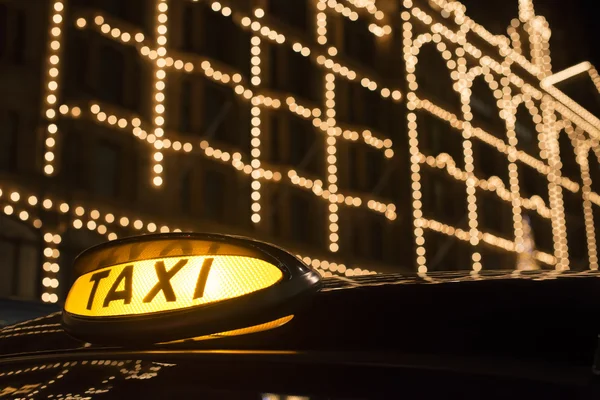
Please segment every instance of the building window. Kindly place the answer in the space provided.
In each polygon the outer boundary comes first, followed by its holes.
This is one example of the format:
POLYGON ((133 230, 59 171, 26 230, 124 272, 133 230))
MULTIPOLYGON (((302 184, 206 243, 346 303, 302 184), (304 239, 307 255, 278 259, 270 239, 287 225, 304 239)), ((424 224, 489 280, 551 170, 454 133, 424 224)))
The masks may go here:
MULTIPOLYGON (((592 182, 592 190, 596 192, 596 193, 600 193, 600 165, 599 158, 596 154, 591 148, 588 154, 588 159, 590 175, 592 182)), ((600 231, 600 225, 595 229, 600 231)))
POLYGON ((472 92, 470 105, 472 109, 473 119, 473 125, 482 128, 503 141, 506 141, 506 122, 500 117, 497 102, 488 84, 481 77, 474 80, 471 90, 472 92))
POLYGON ((509 239, 514 236, 513 219, 513 214, 511 202, 507 202, 499 198, 495 193, 483 192, 478 194, 478 211, 479 225, 484 232, 489 232, 504 238, 509 239))
POLYGON ((19 117, 17 113, 13 111, 0 111, 0 170, 7 171, 12 171, 16 170, 17 165, 18 143, 19 117))
POLYGON ((86 149, 82 133, 78 131, 72 131, 66 133, 64 141, 63 141, 61 173, 63 177, 65 185, 70 189, 81 190, 85 190, 87 187, 88 178, 87 180, 86 149))
POLYGON ((205 81, 204 94, 203 136, 209 138, 213 137, 219 140, 233 145, 237 145, 239 140, 239 136, 237 132, 238 127, 234 117, 236 103, 231 90, 215 84, 211 82, 205 81))
POLYGON ((374 39, 374 35, 368 30, 368 23, 365 18, 360 18, 356 21, 353 21, 343 18, 344 40, 344 53, 355 61, 372 68, 375 66, 376 56, 376 43, 374 39))
POLYGON ((145 8, 146 0, 93 0, 92 8, 101 10, 112 16, 120 19, 139 27, 144 26, 145 21, 145 17, 147 14, 145 8))
POLYGON ((4 4, 0 4, 0 59, 3 59, 13 64, 23 64, 25 54, 27 34, 26 25, 26 15, 24 10, 16 8, 10 8, 4 4))
POLYGON ((362 258, 368 258, 368 252, 364 249, 369 244, 367 236, 365 231, 364 214, 354 213, 348 215, 348 219, 350 222, 348 225, 348 240, 349 246, 347 246, 355 257, 362 258))
POLYGON ((6 4, 0 3, 0 59, 2 59, 6 52, 7 46, 7 41, 9 36, 8 33, 9 32, 8 25, 8 8, 6 4))
POLYGON ((290 210, 294 210, 290 214, 291 219, 290 230, 291 238, 299 242, 314 243, 312 239, 315 235, 315 232, 310 233, 310 219, 311 211, 310 202, 306 197, 301 194, 295 193, 290 193, 290 210))
POLYGON ((304 124, 297 118, 292 117, 290 120, 290 142, 289 140, 290 160, 291 164, 298 167, 305 167, 308 163, 308 159, 311 148, 309 133, 307 129, 312 131, 311 127, 304 124))
POLYGON ((24 60, 25 51, 27 43, 26 15, 24 11, 19 9, 20 10, 16 10, 14 25, 14 39, 12 51, 12 59, 14 63, 18 64, 22 64, 24 60))
POLYGON ((269 125, 270 129, 269 134, 270 138, 269 142, 270 152, 270 162, 277 164, 281 163, 282 159, 281 154, 281 139, 280 137, 281 133, 279 128, 280 120, 277 115, 273 113, 269 118, 269 125))
POLYGON ((464 270, 468 269, 472 262, 470 259, 472 248, 468 242, 462 241, 452 236, 446 236, 434 231, 428 230, 425 233, 425 241, 426 251, 428 255, 428 270, 433 271, 464 270))
POLYGON ((369 238, 371 243, 370 244, 371 257, 377 260, 383 260, 384 252, 384 226, 380 218, 372 218, 370 229, 370 233, 369 238))
POLYGON ((526 164, 518 162, 518 176, 521 194, 522 197, 528 198, 537 195, 543 199, 546 205, 549 205, 549 197, 548 182, 544 175, 540 174, 538 171, 526 164))
POLYGON ((30 227, 8 217, 0 216, 0 267, 0 297, 17 297, 23 299, 32 300, 37 298, 39 294, 39 274, 38 270, 41 251, 41 245, 38 234, 30 227))
POLYGON ((426 112, 418 112, 418 128, 420 146, 426 150, 424 154, 428 155, 437 156, 442 153, 447 153, 452 157, 458 168, 464 169, 463 140, 461 133, 447 124, 446 122, 441 120, 426 112))
POLYGON ((268 76, 264 83, 271 89, 292 94, 299 97, 303 100, 308 100, 319 103, 323 89, 322 82, 322 73, 318 71, 314 65, 308 58, 301 55, 288 46, 282 46, 266 43, 265 53, 267 53, 268 65, 265 65, 265 72, 268 76))
POLYGON ((87 74, 89 62, 89 42, 86 33, 78 30, 72 29, 67 37, 68 42, 67 45, 68 49, 67 54, 67 73, 70 79, 65 79, 66 90, 68 91, 68 95, 76 98, 81 97, 81 92, 89 92, 89 87, 87 79, 87 74))
POLYGON ((365 121, 363 105, 365 104, 361 95, 365 93, 360 90, 360 86, 355 82, 350 81, 346 82, 339 82, 340 87, 346 87, 348 92, 348 96, 346 119, 349 123, 353 124, 364 125, 365 121))
POLYGON ((271 205, 269 211, 270 215, 271 227, 271 234, 275 237, 279 237, 282 233, 282 224, 283 220, 282 215, 282 208, 280 192, 276 192, 271 194, 269 204, 271 205))
POLYGON ((251 35, 234 23, 232 18, 223 16, 207 8, 204 13, 205 19, 203 26, 204 28, 203 38, 205 55, 214 58, 235 68, 243 75, 248 76, 250 72, 250 45, 251 35))
POLYGON ((139 188, 145 184, 144 179, 140 179, 140 171, 147 171, 143 165, 143 159, 147 153, 131 138, 120 150, 119 170, 121 171, 119 179, 127 184, 118 189, 119 194, 123 199, 134 203, 138 201, 138 196, 141 194, 139 188), (143 157, 140 153, 144 153, 143 157))
POLYGON ((529 217, 531 228, 531 234, 534 240, 536 250, 537 249, 552 254, 554 250, 552 228, 550 219, 546 219, 542 217, 534 211, 529 211, 525 217, 525 218, 529 217))
POLYGON ((268 54, 268 82, 264 82, 270 89, 283 90, 283 80, 281 76, 281 68, 279 65, 279 56, 281 47, 277 45, 266 42, 261 50, 268 54))
POLYGON ((285 49, 287 66, 286 87, 287 91, 300 96, 305 99, 318 103, 321 99, 322 89, 316 90, 315 83, 322 80, 317 79, 323 75, 317 71, 316 68, 309 58, 303 56, 298 53, 294 52, 290 46, 286 46, 285 49))
POLYGON ((188 215, 191 213, 192 195, 192 171, 193 170, 189 169, 184 171, 181 177, 181 186, 180 193, 181 209, 182 213, 188 215))
POLYGON ((576 160, 575 152, 573 144, 569 136, 562 130, 559 134, 558 141, 560 154, 560 158, 562 165, 561 171, 563 175, 577 182, 581 183, 581 175, 579 165, 576 160))
POLYGON ((305 31, 307 30, 307 17, 308 13, 307 6, 308 0, 296 0, 292 1, 286 0, 270 0, 268 4, 268 14, 274 17, 274 19, 279 20, 300 30, 305 31))
POLYGON ((361 150, 357 144, 351 143, 347 143, 347 152, 346 152, 348 159, 347 166, 348 188, 353 191, 358 191, 362 189, 361 180, 361 165, 362 163, 361 150))
POLYGON ((224 174, 218 171, 209 169, 205 172, 204 179, 203 192, 204 196, 203 207, 203 215, 205 218, 217 221, 223 221, 225 216, 225 180, 226 178, 224 174))
POLYGON ((483 179, 488 179, 493 176, 501 178, 506 188, 510 188, 509 173, 509 163, 507 155, 496 150, 497 149, 485 143, 475 141, 473 148, 473 155, 475 167, 475 173, 478 178, 483 179))
POLYGON ((574 193, 564 190, 563 193, 564 206, 566 213, 566 224, 568 247, 571 264, 571 269, 580 270, 589 268, 589 261, 587 255, 587 244, 585 232, 585 220, 583 206, 583 200, 580 193, 574 193))
POLYGON ((122 49, 124 57, 123 71, 123 75, 127 77, 122 80, 124 86, 122 89, 123 103, 124 107, 137 113, 142 114, 142 105, 141 99, 144 95, 144 89, 146 89, 147 76, 145 76, 143 62, 140 57, 135 48, 127 46, 122 49))
POLYGON ((366 119, 367 125, 382 132, 387 130, 386 117, 389 113, 386 109, 387 102, 385 102, 379 94, 373 91, 361 87, 360 89, 364 92, 366 119))
POLYGON ((290 115, 289 120, 289 160, 291 164, 302 171, 306 171, 315 175, 321 173, 321 163, 319 157, 322 148, 319 144, 314 128, 310 122, 290 115))
POLYGON ((180 100, 180 112, 179 127, 179 131, 183 133, 190 133, 192 130, 192 125, 191 121, 192 115, 192 83, 186 79, 181 81, 180 100))
POLYGON ((458 115, 461 115, 461 108, 460 95, 454 91, 453 86, 454 83, 451 78, 445 61, 433 44, 425 44, 421 49, 418 56, 419 62, 426 63, 426 68, 417 68, 415 72, 419 88, 418 95, 424 97, 443 108, 458 115))
MULTIPOLYGON (((366 155, 366 183, 365 187, 368 192, 375 190, 385 172, 386 165, 384 163, 384 157, 381 151, 369 147, 365 149, 366 155)), ((380 191, 377 195, 383 195, 380 191)))
POLYGON ((194 39, 196 35, 196 27, 198 27, 195 17, 196 11, 198 8, 196 4, 190 3, 185 3, 182 8, 182 17, 181 40, 181 50, 188 52, 192 52, 196 50, 194 43, 194 39))
POLYGON ((121 52, 112 46, 112 44, 105 44, 100 48, 99 55, 99 78, 97 81, 97 92, 100 99, 107 102, 123 106, 123 95, 124 73, 124 58, 121 52))
POLYGON ((456 180, 448 176, 443 172, 429 168, 423 168, 422 173, 423 210, 425 218, 432 218, 456 227, 459 226, 463 227, 467 225, 468 221, 466 192, 464 183, 456 180))
POLYGON ((516 116, 515 131, 518 141, 518 147, 522 149, 529 154, 535 157, 539 157, 539 150, 537 142, 537 134, 534 122, 533 121, 532 116, 524 105, 521 105, 517 110, 516 116))
POLYGON ((92 190, 95 194, 105 197, 115 197, 118 192, 118 180, 119 172, 118 163, 119 159, 117 146, 107 143, 102 142, 95 145, 94 149, 92 170, 93 176, 91 180, 92 190))

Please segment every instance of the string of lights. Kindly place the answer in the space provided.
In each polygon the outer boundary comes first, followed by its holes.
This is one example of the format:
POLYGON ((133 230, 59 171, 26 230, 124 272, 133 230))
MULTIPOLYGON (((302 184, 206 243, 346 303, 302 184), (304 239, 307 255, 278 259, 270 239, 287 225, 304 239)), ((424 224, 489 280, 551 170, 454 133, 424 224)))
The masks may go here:
POLYGON ((511 20, 511 23, 507 29, 507 33, 511 39, 512 47, 517 54, 522 55, 522 49, 521 36, 519 32, 519 28, 521 27, 521 20, 514 18, 516 19, 511 20))
POLYGON ((598 257, 593 214, 592 203, 589 198, 592 191, 591 186, 592 182, 590 174, 589 162, 588 157, 590 150, 591 142, 585 140, 584 134, 582 128, 575 128, 568 120, 565 127, 565 133, 571 138, 574 143, 574 147, 578 162, 581 168, 582 188, 582 194, 584 218, 589 258, 589 266, 591 270, 598 270, 598 257))
MULTIPOLYGON (((584 197, 590 268, 598 268, 591 207, 592 199, 598 198, 588 185, 581 186, 561 174, 560 156, 557 148, 558 132, 563 128, 567 129, 571 120, 588 133, 595 134, 595 128, 589 122, 595 120, 581 107, 571 106, 569 97, 560 97, 550 90, 549 92, 575 110, 582 118, 578 118, 566 107, 551 100, 511 71, 510 64, 515 62, 540 79, 548 79, 551 69, 548 41, 550 33, 546 21, 541 17, 536 17, 530 1, 522 1, 521 20, 514 20, 508 31, 514 43, 521 40, 516 29, 523 23, 532 23, 527 28, 531 43, 533 64, 514 54, 521 50, 507 50, 508 39, 492 35, 464 15, 465 8, 459 2, 433 1, 443 9, 442 17, 447 18, 453 13, 460 30, 453 32, 407 0, 403 5, 412 11, 402 13, 404 36, 404 51, 407 68, 407 80, 410 91, 406 97, 409 111, 420 109, 429 112, 463 133, 463 144, 465 171, 458 170, 453 160, 443 153, 435 157, 422 155, 418 147, 417 116, 412 112, 408 114, 408 132, 413 175, 413 213, 416 222, 415 237, 419 270, 426 271, 423 229, 431 227, 419 222, 422 214, 421 187, 418 164, 446 169, 450 176, 465 182, 467 189, 470 232, 458 231, 459 239, 471 242, 477 232, 476 208, 473 204, 471 185, 483 189, 491 183, 500 198, 513 203, 513 219, 515 235, 515 251, 522 252, 523 230, 521 208, 534 209, 543 217, 552 219, 555 264, 557 269, 564 270, 569 266, 562 188, 577 194, 581 188, 584 197), (454 89, 461 97, 463 120, 427 100, 421 100, 415 92, 418 88, 415 72, 420 47, 433 41, 448 67, 450 76, 455 82, 454 89), (506 123, 505 131, 507 142, 471 125, 472 116, 469 105, 470 87, 475 78, 482 75, 498 101, 499 115, 506 123), (472 147, 466 139, 476 138, 492 146, 508 157, 510 190, 494 183, 501 181, 496 176, 488 182, 470 178, 472 147), (515 130, 517 107, 524 102, 535 123, 540 147, 540 158, 548 160, 548 164, 518 149, 518 142, 515 130), (526 200, 520 196, 517 161, 531 166, 548 179, 550 207, 546 206, 539 195, 526 200), (465 34, 472 30, 490 44, 498 47, 504 61, 500 63, 487 56, 466 40, 465 34), (431 32, 413 36, 412 17, 429 28, 431 32), (480 65, 467 70, 465 53, 478 60, 480 65), (457 46, 455 60, 444 44, 442 38, 457 46), (566 120, 557 120, 554 110, 559 112, 566 120), (533 101, 541 102, 537 107, 533 101), (513 93, 516 88, 522 92, 513 93), (501 77, 496 78, 492 72, 501 77)), ((585 175, 585 163, 583 159, 578 162, 582 168, 583 180, 589 183, 589 176, 585 175)), ((473 254, 474 269, 479 268, 474 262, 481 259, 476 250, 473 254)), ((541 85, 545 90, 549 85, 541 85)), ((596 75, 590 74, 592 80, 596 75)))
MULTIPOLYGON (((206 140, 200 141, 198 148, 186 140, 193 140, 182 133, 166 131, 170 139, 158 139, 140 127, 149 125, 137 116, 124 110, 119 110, 113 106, 96 101, 92 101, 89 107, 83 107, 84 111, 78 106, 61 105, 61 113, 66 117, 77 119, 82 117, 90 119, 94 122, 115 128, 117 127, 124 132, 129 131, 130 127, 133 135, 138 139, 156 148, 162 148, 165 153, 174 152, 180 152, 200 155, 226 163, 230 163, 233 167, 247 175, 251 175, 253 170, 252 166, 243 162, 245 156, 234 149, 224 150, 224 143, 213 143, 206 140), (156 143, 162 143, 161 147, 156 147, 156 143), (91 115, 84 113, 88 108, 91 115)), ((332 198, 329 190, 323 190, 323 184, 321 180, 308 178, 299 175, 294 169, 284 170, 277 170, 278 166, 268 166, 268 169, 258 168, 258 179, 277 182, 281 181, 283 176, 287 176, 288 180, 282 181, 313 191, 316 195, 339 204, 343 203, 349 206, 358 207, 365 205, 370 209, 383 214, 392 221, 396 218, 395 205, 362 193, 348 194, 344 195, 339 193, 332 198)))
POLYGON ((376 5, 374 0, 346 0, 347 2, 360 9, 364 9, 374 16, 376 20, 384 20, 386 16, 376 5))
MULTIPOLYGON (((452 236, 462 241, 470 242, 471 236, 470 232, 443 223, 435 220, 424 218, 420 218, 417 223, 421 227, 429 229, 448 236, 452 236)), ((484 242, 505 251, 513 252, 517 252, 517 246, 515 242, 496 236, 490 233, 486 233, 480 232, 478 236, 484 242)), ((536 251, 533 256, 538 260, 551 266, 556 265, 556 258, 550 254, 544 252, 536 251)), ((476 261, 481 256, 475 256, 476 261)))
MULTIPOLYGON (((472 179, 474 187, 480 188, 487 191, 494 191, 500 199, 509 202, 513 202, 515 194, 515 192, 507 189, 500 177, 494 176, 487 179, 480 179, 456 167, 456 163, 454 159, 446 153, 441 153, 435 157, 426 155, 419 153, 419 163, 424 164, 441 169, 445 169, 449 175, 458 180, 465 182, 469 179, 472 179)), ((551 212, 541 197, 537 195, 534 195, 530 198, 517 197, 518 203, 525 208, 536 211, 544 218, 550 218, 551 212)))
POLYGON ((338 241, 339 239, 338 229, 339 231, 338 218, 338 206, 335 201, 335 195, 338 191, 337 182, 337 166, 336 145, 337 141, 336 136, 336 129, 332 127, 336 125, 335 115, 336 117, 335 106, 335 75, 329 72, 325 77, 325 82, 326 90, 325 94, 327 125, 331 127, 327 129, 327 135, 326 144, 327 146, 326 157, 328 176, 328 190, 331 194, 329 208, 329 250, 336 253, 339 249, 338 241))
MULTIPOLYGON (((42 221, 36 217, 36 207, 40 201, 44 210, 56 212, 69 218, 69 225, 76 230, 84 229, 94 232, 108 240, 115 240, 119 237, 114 231, 123 230, 132 233, 181 232, 182 229, 154 221, 147 216, 136 215, 130 212, 124 211, 120 213, 85 204, 83 201, 79 201, 77 206, 72 207, 65 201, 49 196, 41 200, 34 195, 26 195, 33 190, 15 189, 6 194, 0 188, 0 208, 4 214, 8 216, 17 215, 22 221, 31 223, 35 229, 42 229, 42 221)), ((59 299, 57 292, 60 283, 58 278, 60 254, 59 246, 62 241, 62 234, 47 232, 43 236, 45 246, 43 250, 43 271, 42 284, 44 288, 41 298, 44 302, 56 303, 59 299)), ((329 277, 332 273, 348 276, 375 273, 367 269, 362 269, 358 267, 350 268, 344 264, 326 260, 303 257, 310 260, 309 264, 314 266, 329 277)))
MULTIPOLYGON (((380 11, 374 11, 373 15, 375 18, 376 22, 371 23, 368 28, 370 32, 379 37, 391 34, 392 28, 388 25, 380 25, 378 21, 384 18, 384 14, 380 11)), ((343 6, 345 5, 335 0, 327 0, 326 4, 329 8, 334 10, 338 13, 351 20, 354 21, 358 20, 359 16, 357 12, 352 10, 350 7, 343 6)))
MULTIPOLYGON (((167 52, 167 33, 168 7, 167 0, 156 0, 156 35, 155 42, 157 57, 155 65, 153 69, 153 83, 154 91, 152 96, 153 100, 152 116, 153 122, 153 133, 156 138, 160 138, 164 136, 165 112, 165 94, 166 82, 165 84, 166 73, 165 69, 167 52)), ((162 161, 164 157, 160 147, 155 149, 151 159, 154 160, 152 183, 157 187, 162 186, 163 182, 162 174, 163 170, 162 161)))
POLYGON ((58 297, 56 293, 49 293, 59 287, 59 282, 57 275, 60 269, 57 261, 60 255, 60 251, 57 247, 62 241, 61 235, 50 232, 46 232, 43 237, 46 246, 43 251, 44 259, 43 265, 44 275, 45 275, 42 279, 42 284, 45 290, 42 294, 42 300, 45 302, 55 303, 58 301, 58 297))
MULTIPOLYGON (((235 85, 235 92, 253 103, 252 114, 260 113, 259 105, 271 106, 278 109, 282 101, 261 94, 255 95, 253 91, 246 89, 241 85, 235 85)), ((249 18, 236 13, 232 16, 243 26, 250 26, 252 30, 279 43, 285 42, 285 37, 249 18), (273 32, 277 35, 274 39, 273 32)), ((392 158, 394 153, 391 148, 393 144, 390 139, 379 139, 368 130, 363 130, 362 137, 365 143, 378 149, 384 149, 385 158, 392 158)), ((213 60, 203 59, 201 67, 207 77, 211 77, 220 83, 230 83, 229 74, 214 70, 210 63, 217 63, 213 60)), ((101 15, 96 15, 94 22, 99 31, 114 40, 121 37, 112 33, 117 29, 122 36, 123 29, 113 28, 106 22, 107 18, 101 15)), ((170 147, 170 139, 157 140, 157 136, 141 129, 140 134, 144 138, 158 150, 170 147)), ((253 187, 260 187, 260 182, 255 180, 275 173, 258 168, 244 165, 243 171, 254 176, 253 187)), ((184 66, 185 73, 194 71, 194 65, 191 61, 185 62, 178 59, 174 61, 167 56, 165 65, 184 66)), ((295 103, 294 97, 288 97, 286 101, 291 111, 303 116, 311 111, 295 103)), ((335 136, 341 136, 349 140, 357 140, 358 132, 335 127, 335 136)), ((233 12, 227 7, 222 7, 219 2, 213 2, 211 8, 214 12, 221 12, 225 16, 231 16, 233 12)), ((399 91, 382 88, 382 97, 390 96, 394 101, 398 101, 402 98, 399 91)), ((140 51, 142 55, 146 55, 152 60, 156 60, 157 52, 144 45, 140 51)), ((316 116, 312 123, 323 131, 328 132, 329 125, 316 116)), ((371 79, 366 77, 361 80, 363 87, 373 90, 377 87, 377 83, 371 79)), ((252 49, 259 54, 252 55, 253 71, 259 70, 260 56, 260 49, 252 49)), ((153 168, 162 172, 162 165, 158 165, 164 157, 160 151, 156 151, 153 158, 157 164, 153 168)), ((145 44, 145 38, 141 32, 130 32, 130 36, 135 37, 138 43, 145 44)), ((379 211, 380 207, 370 209, 385 213, 389 219, 395 219, 395 213, 390 210, 379 211)), ((81 29, 87 26, 86 18, 80 17, 75 24, 81 29)), ((241 74, 232 72, 232 83, 242 81, 241 74)), ((258 8, 254 13, 257 18, 264 16, 264 11, 258 8)), ((186 142, 183 146, 184 151, 192 152, 191 144, 186 142)), ((252 220, 257 223, 260 219, 260 215, 253 211, 252 220)), ((357 74, 350 70, 348 79, 355 79, 357 74)), ((344 203, 347 196, 340 198, 338 194, 337 203, 344 203)), ((321 110, 313 109, 310 115, 321 114, 321 110)), ((330 193, 323 191, 322 198, 329 199, 330 193)), ((260 194, 253 189, 252 196, 259 198, 260 194)), ((261 205, 254 202, 252 207, 259 209, 261 205)), ((261 39, 255 35, 252 41, 256 42, 261 39)), ((104 120, 104 114, 98 113, 100 120, 104 120)), ((258 127, 253 127, 255 135, 259 132, 258 127)), ((260 143, 259 138, 255 137, 252 142, 260 143)), ((176 141, 173 147, 176 151, 179 147, 176 141)), ((228 158, 227 152, 221 152, 223 157, 228 158)), ((117 20, 113 18, 110 22, 117 25, 117 20)), ((253 122, 258 122, 257 116, 253 116, 253 122)), ((157 94, 158 98, 164 99, 164 95, 157 94)), ((323 63, 331 62, 332 60, 324 59, 323 63)), ((261 150, 252 149, 255 154, 261 150)), ((162 182, 162 178, 158 177, 157 182, 162 182)), ((218 148, 213 154, 219 154, 218 148)), ((339 69, 344 73, 344 66, 339 69)), ((163 130, 159 129, 159 133, 164 134, 163 130)), ((337 63, 332 68, 336 70, 337 63)), ((369 204, 367 200, 361 203, 369 204)), ((240 166, 240 161, 235 163, 240 166)), ((258 163, 257 159, 254 164, 258 163)))
MULTIPOLYGON (((465 6, 456 1, 431 0, 440 10, 441 19, 414 5, 412 0, 403 0, 404 11, 400 12, 407 83, 406 103, 412 194, 412 210, 418 272, 427 273, 424 229, 429 229, 454 236, 472 245, 472 269, 479 272, 485 263, 479 250, 480 242, 511 252, 520 253, 523 235, 521 209, 534 211, 552 224, 554 255, 536 251, 536 260, 566 270, 569 264, 562 190, 581 194, 584 210, 590 268, 598 268, 592 205, 600 205, 600 195, 592 191, 587 158, 592 145, 586 134, 600 139, 594 116, 546 82, 552 78, 548 41, 550 30, 544 18, 535 15, 532 0, 520 0, 519 19, 512 20, 507 32, 510 37, 492 34, 467 16, 465 6), (469 230, 462 230, 423 218, 421 168, 445 169, 450 177, 465 183, 469 230), (461 118, 421 95, 415 73, 421 48, 431 42, 444 60, 461 105, 461 118), (462 136, 464 170, 457 169, 453 159, 445 153, 425 156, 419 148, 418 111, 426 112, 444 121, 462 136), (512 203, 514 238, 508 240, 483 231, 478 220, 478 191, 493 191, 501 200, 512 203), (471 89, 475 79, 484 79, 498 103, 499 115, 505 122, 502 139, 480 128, 471 111, 471 89), (509 184, 506 188, 500 177, 476 178, 473 145, 479 140, 507 157, 509 184), (576 136, 577 162, 581 166, 582 186, 563 175, 557 137, 563 127, 569 136, 576 136), (539 154, 530 154, 520 149, 515 129, 517 109, 522 103, 529 112, 538 132, 539 154), (539 196, 521 197, 518 170, 518 162, 533 167, 548 183, 549 205, 539 196), (497 53, 487 54, 466 39, 469 31, 498 49, 497 53), (510 69, 514 63, 542 81, 540 88, 531 85, 510 69), (523 54, 523 40, 530 40, 531 54, 523 54), (451 17, 459 29, 453 30, 442 22, 451 17), (415 26, 424 27, 430 32, 415 34, 415 26), (558 102, 544 95, 545 91, 553 95, 558 102)), ((210 58, 170 49, 167 44, 168 1, 157 0, 151 37, 146 37, 139 29, 110 16, 96 12, 76 15, 73 22, 79 29, 91 29, 124 46, 133 46, 153 67, 151 121, 145 121, 139 116, 99 102, 76 104, 58 100, 64 1, 54 1, 51 15, 46 102, 46 121, 44 171, 48 176, 56 173, 54 149, 61 118, 88 118, 122 132, 131 133, 152 151, 152 183, 159 188, 164 184, 164 158, 183 154, 202 155, 229 165, 251 178, 252 222, 261 221, 261 182, 268 181, 291 184, 328 202, 328 241, 330 253, 339 251, 338 207, 364 207, 393 221, 397 218, 395 204, 366 194, 340 193, 338 186, 337 140, 359 142, 381 151, 384 158, 396 158, 393 141, 367 127, 353 127, 336 120, 336 84, 339 79, 359 82, 362 87, 396 103, 404 100, 400 90, 384 85, 384 80, 347 63, 328 39, 328 15, 339 15, 352 21, 365 17, 374 22, 369 25, 369 32, 377 37, 390 35, 393 28, 382 21, 394 20, 378 9, 372 0, 318 0, 315 12, 315 45, 286 30, 278 31, 269 26, 269 16, 259 7, 251 16, 216 1, 208 2, 211 10, 224 16, 251 34, 250 52, 251 74, 247 77, 228 66, 210 58), (251 104, 251 154, 247 155, 210 140, 194 141, 183 133, 165 131, 167 73, 199 74, 232 90, 241 99, 251 104), (263 107, 290 113, 309 119, 325 139, 327 178, 310 177, 303 172, 268 165, 261 160, 261 118, 263 107), (323 71, 325 103, 322 107, 288 94, 268 92, 260 86, 265 42, 290 47, 293 51, 310 60, 323 71)), ((140 232, 177 231, 173 226, 160 225, 149 217, 126 212, 107 211, 97 205, 71 204, 52 198, 24 200, 24 191, 11 189, 11 193, 0 200, 5 214, 14 215, 40 229, 43 224, 34 207, 39 201, 44 209, 67 215, 72 228, 91 230, 113 241, 122 229, 140 232)), ((58 246, 62 235, 56 227, 44 227, 44 301, 57 301, 58 246)), ((304 256, 304 260, 324 274, 356 275, 373 272, 304 256)), ((586 70, 599 89, 600 78, 592 66, 586 70)))
POLYGON ((58 133, 58 127, 55 122, 57 117, 56 106, 58 101, 59 85, 61 80, 60 71, 60 62, 62 54, 62 29, 64 22, 63 14, 65 7, 65 1, 57 0, 52 3, 51 14, 50 12, 51 20, 49 26, 49 31, 47 75, 45 89, 45 100, 46 104, 45 111, 46 122, 45 133, 45 142, 44 165, 43 170, 45 175, 49 176, 55 174, 54 160, 55 162, 55 154, 53 150, 56 143, 56 137, 58 133))
MULTIPOLYGON (((258 170, 261 166, 260 156, 261 152, 260 150, 261 120, 260 115, 261 109, 256 105, 251 108, 251 113, 252 117, 251 122, 252 127, 250 132, 252 137, 251 142, 252 149, 251 152, 252 157, 251 166, 253 168, 252 175, 253 180, 251 184, 252 190, 251 196, 252 200, 251 209, 252 212, 251 219, 253 223, 257 223, 261 221, 261 216, 260 212, 261 208, 260 200, 261 196, 260 192, 261 184, 259 180, 261 176, 258 170)), ((260 55, 261 51, 261 37, 254 35, 251 39, 251 84, 256 87, 260 85, 261 81, 260 75, 261 73, 261 59, 260 55)), ((262 18, 265 12, 261 9, 256 9, 254 12, 256 18, 262 18)), ((213 3, 213 6, 219 3, 213 3)))

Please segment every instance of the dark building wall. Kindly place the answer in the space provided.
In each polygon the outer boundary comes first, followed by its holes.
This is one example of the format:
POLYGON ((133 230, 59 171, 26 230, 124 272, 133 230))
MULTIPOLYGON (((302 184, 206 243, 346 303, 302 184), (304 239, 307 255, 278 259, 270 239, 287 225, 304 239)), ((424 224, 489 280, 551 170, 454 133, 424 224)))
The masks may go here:
MULTIPOLYGON (((533 167, 551 163, 540 146, 540 118, 530 114, 535 107, 541 113, 540 99, 522 101, 511 135, 499 111, 497 88, 491 88, 485 73, 473 80, 469 100, 458 92, 448 59, 462 58, 461 47, 444 39, 421 46, 415 71, 406 72, 407 43, 431 28, 418 19, 416 7, 455 30, 458 26, 432 5, 380 1, 378 12, 354 6, 352 2, 259 0, 227 3, 178 1, 67 1, 0 1, 0 22, 8 34, 0 50, 0 110, 1 130, 2 206, 9 218, 36 228, 37 238, 32 238, 41 267, 33 295, 50 302, 61 299, 73 278, 68 267, 75 255, 90 245, 128 235, 177 229, 241 234, 273 242, 292 250, 327 275, 414 270, 427 264, 432 271, 471 268, 481 260, 484 268, 514 268, 518 252, 504 248, 515 241, 514 203, 506 195, 478 187, 473 201, 462 180, 447 168, 450 158, 461 172, 471 167, 474 174, 530 201, 537 195, 543 202, 542 211, 517 206, 530 221, 542 259, 563 253, 555 249, 558 217, 548 217, 556 197, 549 192, 549 174, 533 167), (471 123, 486 134, 465 140, 463 126, 453 125, 421 103, 417 109, 410 93, 471 123), (478 221, 480 242, 472 245, 459 230, 468 235, 473 219, 478 221), (507 158, 508 144, 538 160, 507 158), (418 126, 418 147, 414 142, 412 125, 418 126), (441 42, 452 55, 443 58, 441 42), (518 190, 514 181, 515 168, 520 177, 518 190), (476 204, 477 218, 469 216, 476 204), (424 219, 434 224, 422 229, 424 219)), ((589 256, 586 217, 582 219, 582 188, 563 198, 568 215, 566 225, 573 243, 584 242, 571 253, 578 266, 589 256)), ((465 37, 485 53, 502 62, 497 48, 471 31, 465 37)), ((564 175, 583 187, 579 161, 570 164, 562 145, 564 175)), ((515 64, 514 71, 536 88, 539 79, 515 64)), ((466 57, 469 69, 480 61, 466 57)), ((503 77, 496 75, 501 90, 503 77)))

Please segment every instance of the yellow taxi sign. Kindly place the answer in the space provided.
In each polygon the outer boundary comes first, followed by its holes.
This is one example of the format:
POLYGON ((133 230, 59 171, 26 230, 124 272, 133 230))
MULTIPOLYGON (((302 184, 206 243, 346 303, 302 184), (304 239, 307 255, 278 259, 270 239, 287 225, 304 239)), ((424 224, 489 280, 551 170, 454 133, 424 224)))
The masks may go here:
POLYGON ((106 317, 148 314, 205 305, 242 296, 271 286, 281 280, 283 275, 281 270, 269 263, 259 259, 241 256, 215 256, 170 257, 146 260, 106 267, 79 277, 71 288, 65 304, 65 311, 75 315, 94 317, 106 317))
POLYGON ((214 234, 170 233, 127 238, 103 244, 87 250, 76 258, 73 268, 77 277, 67 296, 62 317, 62 325, 67 332, 78 338, 92 343, 117 344, 165 343, 187 338, 195 338, 227 332, 254 332, 281 325, 272 321, 290 321, 282 318, 293 315, 308 296, 320 289, 320 275, 291 254, 275 246, 241 237, 214 234))

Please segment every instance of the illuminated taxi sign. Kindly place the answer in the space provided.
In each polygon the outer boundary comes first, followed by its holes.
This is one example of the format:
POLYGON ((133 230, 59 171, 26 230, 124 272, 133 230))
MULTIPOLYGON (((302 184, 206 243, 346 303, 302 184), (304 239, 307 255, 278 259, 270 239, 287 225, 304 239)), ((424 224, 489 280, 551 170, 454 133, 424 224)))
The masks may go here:
POLYGON ((161 312, 205 305, 242 296, 271 286, 281 280, 283 275, 282 271, 265 261, 254 258, 239 256, 192 256, 144 260, 107 267, 84 275, 77 279, 70 291, 65 304, 65 311, 77 315, 93 317, 102 316, 121 316, 161 312))
POLYGON ((289 253, 274 246, 244 238, 212 234, 171 233, 127 238, 93 247, 76 258, 73 268, 77 277, 66 299, 62 320, 63 328, 73 336, 92 343, 121 344, 161 343, 228 332, 239 332, 244 328, 262 326, 294 314, 303 301, 320 287, 320 275, 289 253))

